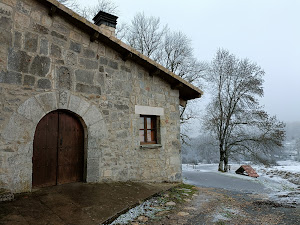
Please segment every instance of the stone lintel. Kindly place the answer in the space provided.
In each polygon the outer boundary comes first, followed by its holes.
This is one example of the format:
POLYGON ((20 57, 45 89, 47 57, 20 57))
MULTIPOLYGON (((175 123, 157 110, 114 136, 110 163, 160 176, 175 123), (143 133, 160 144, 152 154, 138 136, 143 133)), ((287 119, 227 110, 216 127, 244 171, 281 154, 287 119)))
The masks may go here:
POLYGON ((135 105, 135 114, 147 115, 151 115, 162 116, 164 115, 164 109, 159 107, 153 107, 145 106, 135 105))

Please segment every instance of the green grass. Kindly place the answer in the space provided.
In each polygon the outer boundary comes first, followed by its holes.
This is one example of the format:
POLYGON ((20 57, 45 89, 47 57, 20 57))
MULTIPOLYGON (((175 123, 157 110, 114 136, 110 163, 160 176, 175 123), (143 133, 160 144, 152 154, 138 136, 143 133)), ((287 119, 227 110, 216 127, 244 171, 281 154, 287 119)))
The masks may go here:
POLYGON ((197 192, 193 185, 190 185, 182 183, 177 186, 169 190, 168 193, 169 197, 166 198, 168 202, 169 201, 174 201, 175 203, 179 203, 184 201, 184 199, 189 198, 191 198, 193 194, 197 192))

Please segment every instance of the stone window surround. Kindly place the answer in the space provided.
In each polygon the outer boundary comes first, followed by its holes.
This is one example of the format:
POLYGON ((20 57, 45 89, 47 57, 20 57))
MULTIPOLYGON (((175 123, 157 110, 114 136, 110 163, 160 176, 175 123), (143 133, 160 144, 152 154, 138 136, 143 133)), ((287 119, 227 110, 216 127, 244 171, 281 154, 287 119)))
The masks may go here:
POLYGON ((160 116, 164 116, 164 109, 160 107, 153 107, 147 106, 135 105, 135 114, 142 115, 148 115, 157 116, 156 125, 157 129, 156 133, 157 137, 157 143, 155 144, 146 144, 140 145, 140 148, 143 149, 155 149, 162 148, 161 140, 160 123, 160 116))

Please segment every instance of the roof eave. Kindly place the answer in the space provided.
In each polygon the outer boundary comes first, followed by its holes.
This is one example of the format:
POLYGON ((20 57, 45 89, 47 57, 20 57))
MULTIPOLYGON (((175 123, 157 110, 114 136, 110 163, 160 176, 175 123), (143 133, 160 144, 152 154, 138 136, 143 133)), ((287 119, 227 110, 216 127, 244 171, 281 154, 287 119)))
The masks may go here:
POLYGON ((171 85, 171 88, 179 90, 179 97, 184 100, 189 100, 199 98, 203 95, 202 91, 196 87, 175 74, 171 72, 164 67, 132 48, 113 36, 108 37, 102 33, 100 27, 90 22, 62 4, 54 0, 42 0, 44 1, 39 1, 49 6, 49 13, 53 12, 61 15, 90 35, 92 41, 98 40, 120 53, 123 60, 132 60, 137 63, 149 70, 150 75, 156 75, 160 77, 171 85))

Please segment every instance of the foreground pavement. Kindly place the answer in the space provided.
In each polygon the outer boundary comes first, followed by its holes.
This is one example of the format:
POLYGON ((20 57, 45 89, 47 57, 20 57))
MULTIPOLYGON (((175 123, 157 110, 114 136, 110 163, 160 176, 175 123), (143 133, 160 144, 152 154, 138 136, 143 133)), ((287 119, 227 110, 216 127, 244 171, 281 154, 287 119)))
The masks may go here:
POLYGON ((82 224, 87 225, 100 224, 121 212, 135 205, 157 193, 164 191, 176 185, 173 184, 163 184, 157 183, 153 184, 139 183, 125 183, 108 183, 98 184, 76 183, 69 184, 39 189, 31 193, 16 195, 14 201, 10 202, 0 202, 0 224, 24 225, 49 224, 53 225, 70 224, 78 225, 82 224))
POLYGON ((281 196, 284 201, 275 201, 269 197, 272 192, 272 190, 264 185, 259 179, 243 179, 224 174, 217 172, 209 172, 204 168, 199 171, 183 171, 184 182, 190 184, 197 186, 198 191, 197 196, 194 196, 192 200, 185 203, 177 207, 171 212, 158 220, 153 220, 147 224, 173 225, 192 224, 258 224, 300 224, 300 205, 295 202, 288 202, 286 196, 281 196))
POLYGON ((257 194, 253 194, 227 190, 218 188, 200 188, 199 186, 197 196, 193 197, 193 199, 177 207, 168 214, 165 214, 164 217, 151 220, 146 223, 134 223, 137 224, 181 225, 185 224, 189 225, 212 224, 229 225, 234 224, 257 225, 266 224, 270 225, 277 224, 285 224, 292 225, 300 224, 300 208, 282 204, 275 203, 264 198, 264 195, 257 194))

